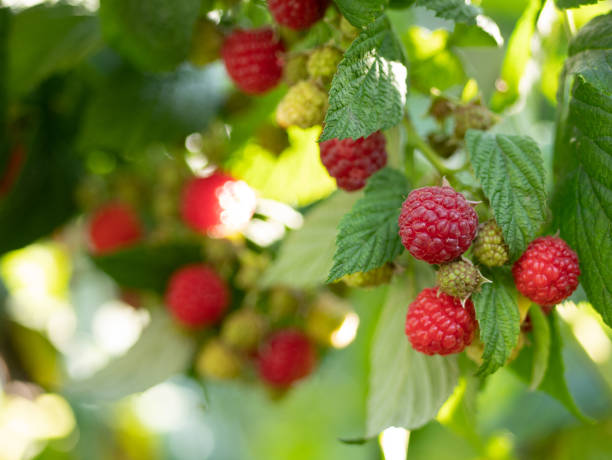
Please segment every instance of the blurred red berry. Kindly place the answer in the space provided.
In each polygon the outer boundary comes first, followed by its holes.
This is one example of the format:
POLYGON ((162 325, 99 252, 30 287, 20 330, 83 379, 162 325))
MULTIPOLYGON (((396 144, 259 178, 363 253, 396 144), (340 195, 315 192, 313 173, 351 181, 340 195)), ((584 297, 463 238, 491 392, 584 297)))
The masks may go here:
POLYGON ((296 381, 305 377, 311 373, 315 365, 316 359, 315 348, 303 333, 294 329, 286 329, 278 332, 269 338, 260 351, 259 358, 259 374, 263 381, 272 386, 280 388, 286 388, 292 385, 296 381))
POLYGON ((176 320, 186 326, 194 328, 208 326, 218 322, 229 305, 230 297, 230 292, 225 282, 214 270, 207 266, 198 264, 192 264, 184 267, 176 271, 171 277, 168 283, 165 295, 165 301, 168 308, 176 320))
POLYGON ((477 324, 473 304, 469 298, 465 303, 465 309, 461 304, 461 300, 441 292, 436 288, 428 288, 423 290, 409 306, 406 320, 405 331, 414 349, 428 355, 446 355, 463 351, 465 347, 471 344, 477 324))
POLYGON ((284 50, 284 46, 274 31, 269 28, 247 30, 235 30, 225 41, 221 53, 228 73, 236 85, 247 94, 261 94, 273 88, 280 82, 283 72, 283 65, 282 54, 284 50))
POLYGON ((268 0, 268 6, 270 11, 276 22, 287 27, 298 30, 307 28, 322 18, 329 3, 329 0, 268 0))
POLYGON ((369 136, 355 140, 347 138, 342 140, 332 139, 320 143, 320 155, 321 161, 330 175, 335 178, 338 186, 347 191, 353 191, 363 188, 371 175, 385 166, 387 161, 386 142, 384 135, 380 132, 375 132, 369 136))
POLYGON ((138 216, 133 209, 125 205, 117 203, 110 203, 97 210, 92 217, 89 224, 89 238, 93 253, 102 254, 114 251, 132 245, 141 240, 143 233, 142 225, 138 216))
POLYGON ((534 302, 542 306, 554 306, 571 295, 577 287, 580 271, 577 254, 561 238, 548 236, 537 238, 532 241, 522 255, 515 263, 512 270, 516 286, 520 293, 534 302))
POLYGON ((216 237, 227 236, 237 232, 246 226, 255 211, 256 201, 255 193, 245 182, 236 180, 230 176, 220 172, 216 172, 209 176, 202 178, 195 178, 188 182, 183 191, 181 207, 182 218, 188 226, 197 231, 216 237))

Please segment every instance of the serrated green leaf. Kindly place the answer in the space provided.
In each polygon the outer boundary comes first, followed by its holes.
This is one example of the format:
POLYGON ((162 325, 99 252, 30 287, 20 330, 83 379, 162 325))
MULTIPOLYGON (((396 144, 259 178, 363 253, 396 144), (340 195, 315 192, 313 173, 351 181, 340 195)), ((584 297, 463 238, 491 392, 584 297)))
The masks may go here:
POLYGON ((359 272, 364 272, 377 268, 394 259, 402 252, 403 248, 398 233, 398 219, 402 203, 409 191, 409 184, 405 176, 398 171, 387 167, 372 175, 365 189, 364 195, 342 219, 339 224, 334 257, 334 264, 329 274, 327 282, 332 282, 339 279, 344 275, 359 272))
POLYGON ((70 398, 90 403, 115 401, 131 394, 143 391, 162 382, 175 374, 184 372, 190 365, 195 346, 195 342, 178 328, 164 311, 158 310, 152 312, 151 322, 144 330, 136 343, 123 355, 113 360, 105 367, 86 379, 67 382, 62 392, 70 398))
POLYGON ((338 192, 318 205, 306 215, 302 228, 291 233, 284 241, 277 258, 264 274, 260 282, 261 287, 267 287, 277 285, 284 285, 299 288, 310 288, 324 283, 328 273, 333 264, 333 256, 338 225, 343 215, 350 210, 356 201, 361 197, 361 193, 351 193, 338 192))
POLYGON ((594 4, 598 2, 600 0, 555 0, 555 3, 557 7, 561 9, 574 8, 580 7, 582 5, 594 4))
POLYGON ((531 390, 537 389, 543 381, 547 371, 549 361, 551 342, 551 334, 549 324, 541 309, 538 305, 533 304, 530 309, 530 317, 533 329, 534 348, 531 378, 529 386, 531 390))
POLYGON ((31 90, 44 79, 56 72, 68 70, 101 46, 102 42, 97 18, 90 14, 85 14, 82 9, 62 3, 54 5, 45 4, 26 9, 13 16, 9 36, 8 51, 9 55, 8 76, 7 75, 9 92, 15 95, 21 95, 31 90))
POLYGON ((505 365, 512 351, 517 346, 520 329, 520 316, 517 303, 516 292, 512 278, 508 270, 498 269, 482 273, 487 278, 493 283, 485 283, 479 292, 473 294, 472 297, 480 330, 480 338, 484 345, 483 362, 478 371, 479 375, 489 375, 505 365))
POLYGON ((491 108, 495 111, 500 112, 517 101, 520 95, 519 88, 521 79, 524 73, 531 55, 531 44, 536 25, 537 18, 544 5, 544 0, 531 0, 518 21, 510 38, 503 63, 499 80, 504 83, 503 91, 497 90, 493 95, 491 101, 491 108))
POLYGON ((164 0, 100 0, 99 15, 103 32, 106 40, 138 67, 147 71, 164 71, 173 70, 187 55, 191 45, 193 29, 200 9, 200 0, 175 0, 171 3, 164 0))
POLYGON ((334 0, 343 15, 350 23, 357 27, 366 26, 383 14, 384 10, 389 5, 389 0, 362 0, 358 1, 352 0, 334 0))
POLYGON ((405 319, 408 305, 416 294, 412 280, 398 275, 389 287, 387 300, 382 310, 373 338, 370 361, 370 386, 367 403, 366 436, 371 437, 376 435, 387 427, 393 426, 414 429, 421 427, 435 417, 442 405, 451 394, 458 381, 459 370, 455 356, 428 356, 413 350, 404 332, 405 319))
POLYGON ((407 90, 407 75, 402 47, 394 33, 386 16, 381 16, 364 30, 351 45, 346 52, 333 79, 329 95, 329 108, 326 116, 324 130, 320 140, 351 138, 355 139, 369 135, 376 131, 391 128, 400 122, 403 116, 407 90))
POLYGON ((601 236, 612 234, 612 146, 609 140, 612 136, 612 47, 612 13, 594 19, 579 32, 570 45, 571 56, 566 62, 560 85, 559 96, 559 115, 555 145, 555 172, 558 179, 553 207, 555 218, 555 227, 559 227, 561 235, 578 254, 581 268, 581 282, 591 303, 608 325, 612 325, 612 239, 601 236))
POLYGON ((538 145, 528 136, 514 136, 486 133, 481 131, 469 130, 466 137, 466 145, 471 157, 472 164, 486 196, 489 200, 496 220, 502 230, 504 238, 510 249, 510 257, 515 260, 535 237, 546 218, 546 199, 545 174, 542 157, 538 145))
POLYGON ((468 24, 474 24, 476 21, 476 17, 480 14, 481 10, 477 7, 464 0, 417 0, 416 4, 434 11, 438 17, 468 24))
POLYGON ((135 289, 146 289, 163 292, 167 282, 174 271, 184 265, 201 261, 201 246, 196 243, 170 243, 161 245, 139 245, 120 250, 106 255, 94 256, 93 260, 97 267, 101 269, 117 282, 120 286, 135 289))

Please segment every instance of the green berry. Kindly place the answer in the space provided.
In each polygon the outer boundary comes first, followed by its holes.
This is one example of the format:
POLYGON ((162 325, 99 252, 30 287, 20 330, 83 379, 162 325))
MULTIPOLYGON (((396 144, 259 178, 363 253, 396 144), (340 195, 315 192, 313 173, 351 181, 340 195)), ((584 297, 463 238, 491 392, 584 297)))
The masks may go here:
POLYGON ((447 263, 441 265, 437 273, 437 283, 441 291, 451 296, 456 297, 461 299, 465 299, 478 289, 485 279, 482 276, 479 271, 471 262, 464 260, 459 260, 447 263))
POLYGON ((267 300, 267 315, 272 322, 281 322, 290 316, 295 314, 300 305, 300 300, 294 291, 284 287, 274 287, 269 292, 267 300))
POLYGON ((193 35, 191 49, 189 55, 190 62, 196 66, 203 66, 212 62, 218 59, 220 54, 220 50, 223 42, 223 35, 217 29, 216 25, 211 21, 205 18, 201 18, 196 23, 193 35))
POLYGON ((473 244, 473 254, 482 264, 493 267, 501 266, 508 262, 509 258, 509 249, 504 240, 501 228, 497 225, 496 221, 492 219, 484 223, 480 224, 478 232, 473 244))
POLYGON ((347 275, 341 278, 348 286, 355 287, 372 287, 389 283, 393 275, 394 271, 393 264, 388 263, 380 267, 366 272, 359 272, 347 275))
POLYGON ((296 55, 288 59, 285 65, 283 72, 283 78, 285 83, 289 86, 293 86, 299 82, 308 79, 308 72, 307 68, 308 56, 302 54, 296 55))
POLYGON ((223 342, 237 350, 248 352, 256 350, 264 335, 265 329, 265 322, 263 318, 253 310, 249 308, 244 308, 234 312, 227 317, 223 323, 221 331, 221 337, 223 342))
POLYGON ((454 134, 456 138, 463 139, 468 129, 486 130, 492 127, 497 121, 497 117, 485 107, 476 103, 472 103, 467 105, 458 107, 456 108, 454 113, 455 123, 454 134))
POLYGON ((313 341, 323 346, 328 346, 332 344, 333 335, 341 326, 352 309, 345 301, 333 295, 325 293, 319 296, 311 305, 306 316, 305 325, 305 332, 313 341))
POLYGON ((355 39, 359 34, 359 29, 353 26, 343 15, 340 20, 339 27, 342 34, 347 41, 351 41, 355 39))
POLYGON ((342 53, 334 47, 327 46, 316 50, 309 57, 307 64, 307 70, 310 76, 314 78, 321 78, 327 81, 331 79, 336 72, 338 65, 342 59, 342 53))
POLYGON ((221 380, 236 378, 241 374, 241 361, 237 354, 219 340, 217 339, 211 339, 201 350, 196 360, 196 371, 202 377, 206 377, 221 380))
POLYGON ((308 81, 301 81, 289 89, 287 93, 278 105, 276 113, 276 120, 279 125, 284 128, 294 125, 304 129, 323 123, 327 109, 328 101, 327 93, 320 89, 314 82, 308 81))

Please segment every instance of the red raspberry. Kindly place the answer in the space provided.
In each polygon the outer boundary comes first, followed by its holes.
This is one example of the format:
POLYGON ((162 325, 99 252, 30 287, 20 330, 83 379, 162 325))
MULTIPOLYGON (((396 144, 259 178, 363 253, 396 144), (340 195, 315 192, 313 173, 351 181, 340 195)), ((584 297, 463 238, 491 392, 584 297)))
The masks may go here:
POLYGON ((477 326, 473 303, 469 298, 465 304, 465 309, 461 304, 461 300, 441 292, 436 288, 427 288, 422 291, 410 305, 406 320, 405 331, 414 349, 428 355, 444 355, 462 352, 472 341, 474 333, 477 326))
POLYGON ((116 203, 110 203, 96 211, 89 223, 89 237, 92 251, 98 254, 104 254, 125 247, 132 245, 141 239, 143 232, 141 223, 135 212, 130 208, 122 204, 116 203))
POLYGON ((283 68, 282 54, 284 50, 284 46, 273 30, 269 28, 247 30, 236 30, 225 40, 221 53, 228 73, 237 86, 245 92, 251 94, 261 94, 276 86, 282 78, 283 68))
POLYGON ((255 193, 245 182, 236 180, 229 176, 218 171, 205 178, 196 178, 187 183, 183 191, 181 210, 183 220, 194 230, 216 237, 228 236, 242 229, 249 221, 255 211, 256 201, 255 193))
POLYGON ((320 143, 320 153, 321 161, 330 175, 335 178, 338 186, 347 191, 353 191, 363 188, 371 175, 385 166, 387 161, 386 140, 382 132, 376 132, 367 137, 354 140, 349 138, 341 140, 333 139, 320 143))
POLYGON ((478 223, 478 216, 466 198, 449 186, 434 186, 413 190, 404 201, 399 219, 399 234, 406 249, 416 258, 432 264, 437 264, 450 261, 458 257, 468 249, 476 234, 478 223))
POLYGON ((280 24, 293 29, 304 29, 309 27, 323 17, 330 0, 268 0, 268 6, 271 13, 275 20, 280 24))
POLYGON ((178 321, 189 327, 201 327, 211 325, 220 320, 229 303, 230 293, 224 281, 219 277, 215 271, 205 265, 193 264, 184 267, 176 271, 169 280, 165 295, 165 300, 167 307, 178 321))
POLYGON ((314 368, 316 359, 314 347, 303 333, 294 329, 285 329, 276 333, 263 345, 259 355, 259 372, 261 379, 273 387, 284 388, 289 387, 296 381, 310 374, 314 368))
POLYGON ((580 272, 578 258, 575 252, 561 238, 548 236, 537 238, 531 242, 523 254, 514 264, 512 270, 516 286, 519 292, 532 301, 543 306, 554 306, 571 295, 578 285, 578 279, 580 272))

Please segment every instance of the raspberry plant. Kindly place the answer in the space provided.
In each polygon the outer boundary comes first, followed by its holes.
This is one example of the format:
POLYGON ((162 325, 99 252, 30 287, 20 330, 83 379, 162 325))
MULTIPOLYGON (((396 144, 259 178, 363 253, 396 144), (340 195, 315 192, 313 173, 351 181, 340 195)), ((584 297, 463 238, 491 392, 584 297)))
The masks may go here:
MULTIPOLYGON (((53 390, 70 402, 79 418, 97 404, 111 402, 129 419, 138 416, 134 396, 178 379, 201 390, 200 403, 213 413, 215 430, 249 414, 249 425, 260 427, 263 408, 302 410, 295 418, 267 414, 273 435, 262 429, 258 447, 248 446, 253 458, 301 458, 294 448, 281 448, 283 438, 303 447, 306 458, 372 458, 371 444, 356 449, 339 443, 365 443, 394 426, 413 431, 416 451, 428 458, 464 458, 452 449, 440 454, 424 441, 439 433, 470 446, 473 458, 543 458, 566 450, 553 444, 538 457, 536 442, 499 422, 514 441, 496 435, 483 421, 516 417, 507 389, 514 384, 525 398, 539 398, 574 421, 612 420, 611 358, 612 294, 612 15, 608 1, 568 0, 511 2, 452 0, 100 0, 98 7, 62 1, 27 7, 0 4, 0 274, 7 289, 0 289, 0 387, 19 398, 20 380, 30 380, 34 395, 53 390), (95 342, 129 329, 129 323, 140 331, 126 350, 98 350, 87 366, 74 358, 89 353, 79 342, 90 328, 95 342), (104 328, 88 316, 117 304, 138 321, 104 328), (56 245, 40 265, 52 265, 53 276, 43 276, 17 261, 47 245, 56 245), (53 303, 40 300, 42 279, 57 279, 64 289, 52 288, 53 303), (53 317, 41 306, 65 305, 74 317, 53 317), (70 261, 73 271, 56 269, 60 259, 70 261), (577 374, 589 391, 578 391, 577 374)), ((128 433, 114 433, 107 458, 133 458, 128 433)), ((231 441, 214 451, 210 458, 241 458, 242 443, 231 441)), ((24 452, 41 448, 48 438, 34 439, 24 452)), ((524 423, 536 433, 538 413, 524 423)), ((160 452, 147 453, 145 458, 164 458, 160 452)), ((175 451, 170 458, 192 458, 175 451)))

